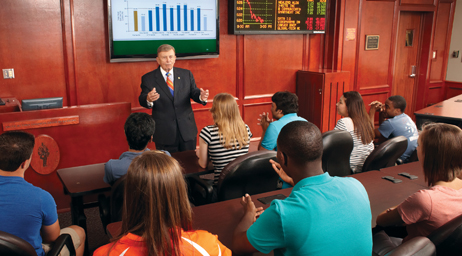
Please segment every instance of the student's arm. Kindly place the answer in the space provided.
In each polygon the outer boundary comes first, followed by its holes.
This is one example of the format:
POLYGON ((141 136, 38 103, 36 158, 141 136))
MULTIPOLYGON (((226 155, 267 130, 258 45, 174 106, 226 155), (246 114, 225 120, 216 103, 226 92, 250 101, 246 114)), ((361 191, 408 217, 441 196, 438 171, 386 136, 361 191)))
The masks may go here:
POLYGON ((262 146, 262 141, 264 140, 266 132, 271 121, 269 118, 269 113, 265 113, 265 112, 261 114, 259 119, 256 119, 259 121, 258 125, 260 125, 262 129, 262 133, 260 141, 258 146, 258 150, 271 150, 262 146))
POLYGON ((41 232, 42 242, 45 243, 51 243, 53 242, 59 237, 60 233, 60 229, 59 220, 56 221, 56 222, 48 226, 44 225, 42 225, 41 232))
POLYGON ((199 147, 196 151, 196 154, 199 159, 198 160, 199 165, 203 168, 206 168, 208 164, 208 144, 201 138, 199 138, 199 147))
POLYGON ((397 209, 397 206, 388 209, 379 214, 376 221, 377 225, 384 227, 401 225, 405 223, 404 222, 401 217, 397 209))
POLYGON ((263 212, 263 207, 256 208, 255 205, 247 193, 241 200, 241 204, 243 205, 245 212, 243 217, 234 232, 233 239, 232 248, 234 253, 239 254, 248 254, 253 253, 257 251, 252 245, 249 241, 246 233, 250 226, 255 222, 257 217, 263 212))
POLYGON ((375 137, 375 141, 377 144, 381 144, 383 142, 387 140, 388 139, 384 137, 380 132, 378 128, 376 128, 374 129, 375 137))

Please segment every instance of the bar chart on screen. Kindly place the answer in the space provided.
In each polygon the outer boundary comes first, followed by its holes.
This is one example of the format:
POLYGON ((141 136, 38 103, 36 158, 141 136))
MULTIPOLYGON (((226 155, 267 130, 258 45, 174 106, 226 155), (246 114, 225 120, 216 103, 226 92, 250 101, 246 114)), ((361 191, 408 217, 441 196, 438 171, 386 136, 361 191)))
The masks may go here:
POLYGON ((217 13, 216 6, 216 0, 182 0, 183 2, 178 1, 146 0, 125 0, 114 2, 111 7, 111 11, 114 26, 112 28, 113 36, 114 40, 153 40, 198 39, 208 39, 216 37, 216 17, 217 13))

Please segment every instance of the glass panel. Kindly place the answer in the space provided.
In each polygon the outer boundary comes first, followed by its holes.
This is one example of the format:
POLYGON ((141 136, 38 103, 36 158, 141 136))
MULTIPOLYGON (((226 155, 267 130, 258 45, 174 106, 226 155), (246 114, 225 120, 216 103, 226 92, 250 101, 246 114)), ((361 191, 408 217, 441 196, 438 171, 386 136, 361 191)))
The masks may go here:
POLYGON ((406 30, 406 37, 405 46, 410 47, 414 46, 413 45, 413 38, 414 30, 406 30))

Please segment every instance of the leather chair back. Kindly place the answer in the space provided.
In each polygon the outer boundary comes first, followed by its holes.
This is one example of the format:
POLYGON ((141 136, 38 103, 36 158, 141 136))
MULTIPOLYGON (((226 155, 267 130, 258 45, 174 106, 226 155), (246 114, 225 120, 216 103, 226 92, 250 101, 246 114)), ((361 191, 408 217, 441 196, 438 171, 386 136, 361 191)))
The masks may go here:
POLYGON ((406 137, 402 136, 399 136, 389 139, 378 146, 372 151, 370 155, 366 159, 362 171, 363 172, 374 170, 378 170, 395 165, 397 159, 406 151, 408 142, 406 137))
POLYGON ((124 198, 124 192, 125 182, 126 176, 124 175, 115 182, 111 188, 110 203, 110 215, 111 223, 114 222, 121 221, 122 214, 122 210, 124 198))
POLYGON ((34 248, 26 241, 14 235, 10 234, 6 232, 0 231, 0 255, 4 255, 27 256, 37 256, 37 254, 34 248))
POLYGON ((436 250, 435 246, 428 238, 424 237, 416 237, 400 245, 391 251, 384 255, 387 256, 432 256, 436 255, 436 250))
POLYGON ((439 255, 449 255, 447 256, 456 255, 462 255, 462 214, 432 232, 428 237, 436 246, 438 256, 439 255))
POLYGON ((269 161, 271 159, 276 160, 276 151, 255 151, 239 157, 228 164, 222 171, 219 178, 217 186, 218 201, 222 201, 241 197, 247 193, 250 195, 272 191, 277 189, 279 176, 273 169, 269 161))
POLYGON ((339 176, 343 177, 351 174, 350 165, 350 156, 354 145, 351 135, 348 131, 332 130, 333 131, 328 131, 322 134, 323 145, 322 166, 324 172, 328 172, 331 176, 339 176))

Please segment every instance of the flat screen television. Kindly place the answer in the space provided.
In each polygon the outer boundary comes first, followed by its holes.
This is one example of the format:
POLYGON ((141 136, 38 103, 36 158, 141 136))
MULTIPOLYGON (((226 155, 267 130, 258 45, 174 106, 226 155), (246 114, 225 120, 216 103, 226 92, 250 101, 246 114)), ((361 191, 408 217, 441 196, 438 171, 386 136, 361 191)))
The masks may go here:
POLYGON ((169 44, 175 47, 176 55, 179 59, 196 58, 208 58, 219 57, 219 15, 218 0, 184 0, 180 1, 166 0, 108 0, 108 16, 109 48, 110 62, 153 61, 157 55, 157 48, 163 44, 169 44))
POLYGON ((28 99, 23 99, 21 105, 22 105, 22 109, 23 111, 36 110, 46 109, 61 108, 63 107, 63 97, 54 97, 52 98, 48 98, 28 99))
POLYGON ((270 0, 229 0, 229 23, 229 33, 234 34, 298 34, 321 33, 325 33, 326 26, 327 0, 312 0, 292 1, 270 0))

